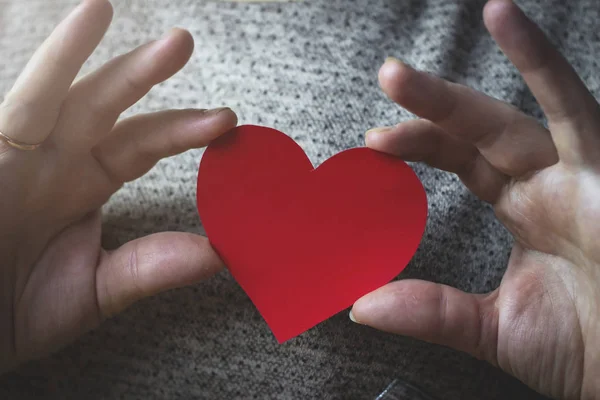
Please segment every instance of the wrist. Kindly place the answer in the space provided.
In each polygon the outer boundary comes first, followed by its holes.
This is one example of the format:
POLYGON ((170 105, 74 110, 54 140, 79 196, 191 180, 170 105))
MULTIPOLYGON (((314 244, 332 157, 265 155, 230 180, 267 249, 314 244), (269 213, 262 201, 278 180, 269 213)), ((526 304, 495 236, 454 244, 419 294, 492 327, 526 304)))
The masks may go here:
POLYGON ((581 393, 581 399, 596 399, 600 398, 600 376, 598 372, 600 369, 600 320, 596 320, 595 323, 592 323, 587 333, 584 337, 585 349, 584 368, 581 393))

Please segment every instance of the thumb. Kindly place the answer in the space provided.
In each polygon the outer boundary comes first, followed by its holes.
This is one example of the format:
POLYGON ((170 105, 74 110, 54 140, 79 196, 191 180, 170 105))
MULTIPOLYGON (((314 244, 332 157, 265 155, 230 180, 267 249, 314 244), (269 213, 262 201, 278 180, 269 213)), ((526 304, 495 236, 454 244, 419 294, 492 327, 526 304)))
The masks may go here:
POLYGON ((352 308, 350 316, 355 322, 393 333, 413 337, 417 339, 450 347, 497 365, 497 338, 498 316, 495 305, 497 291, 487 295, 469 294, 448 286, 417 280, 404 280, 391 283, 359 299, 352 308))
POLYGON ((137 301, 164 291, 197 283, 213 275, 224 267, 223 263, 211 246, 207 238, 189 233, 166 232, 155 234, 129 242, 113 252, 105 253, 101 258, 97 272, 97 282, 98 304, 103 318, 107 318, 120 312, 137 301))

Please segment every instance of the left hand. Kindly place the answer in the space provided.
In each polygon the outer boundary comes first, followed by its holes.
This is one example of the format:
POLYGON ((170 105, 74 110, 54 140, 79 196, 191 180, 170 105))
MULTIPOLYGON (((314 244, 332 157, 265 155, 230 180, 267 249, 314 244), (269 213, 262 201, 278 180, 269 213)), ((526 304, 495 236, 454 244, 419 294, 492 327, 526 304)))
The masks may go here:
POLYGON ((44 143, 33 151, 18 150, 0 138, 0 373, 28 360, 43 355, 64 345, 139 299, 168 289, 196 283, 218 271, 223 265, 206 238, 188 233, 161 233, 135 240, 114 251, 101 249, 101 207, 124 183, 139 178, 162 158, 204 145, 237 125, 236 115, 230 110, 173 110, 138 116, 117 122, 120 114, 139 100, 156 84, 169 78, 186 64, 193 50, 193 40, 187 31, 175 30, 159 41, 152 42, 113 60, 92 74, 73 84, 78 71, 99 43, 112 20, 112 8, 108 0, 85 0, 57 28, 36 53, 0 107, 0 132, 24 143, 44 143))
POLYGON ((514 236, 515 242, 506 272, 499 287, 488 295, 468 294, 448 286, 415 280, 403 280, 391 283, 357 301, 352 310, 355 320, 377 328, 449 346, 490 362, 542 393, 559 399, 596 399, 600 398, 600 208, 600 106, 565 59, 554 49, 538 27, 509 0, 491 0, 485 7, 484 19, 490 33, 518 69, 548 117, 549 130, 514 107, 463 86, 447 82, 392 60, 385 63, 380 72, 380 81, 385 92, 395 101, 422 118, 405 122, 389 129, 369 132, 367 146, 413 161, 423 161, 434 167, 456 173, 470 190, 481 199, 492 204, 499 219, 514 236))

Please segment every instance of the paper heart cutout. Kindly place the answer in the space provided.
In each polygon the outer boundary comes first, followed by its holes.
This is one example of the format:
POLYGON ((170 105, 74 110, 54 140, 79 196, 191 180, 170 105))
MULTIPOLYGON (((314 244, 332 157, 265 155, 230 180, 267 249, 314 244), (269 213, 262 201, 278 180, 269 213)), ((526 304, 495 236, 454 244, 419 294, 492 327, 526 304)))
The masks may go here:
POLYGON ((424 231, 427 215, 427 200, 423 186, 411 168, 401 160, 366 148, 351 149, 335 155, 315 169, 301 147, 285 134, 270 128, 246 125, 238 127, 211 143, 204 154, 199 169, 197 199, 198 209, 208 237, 234 277, 256 306, 280 343, 296 336, 353 304, 357 299, 390 281, 404 269, 416 251, 424 231))

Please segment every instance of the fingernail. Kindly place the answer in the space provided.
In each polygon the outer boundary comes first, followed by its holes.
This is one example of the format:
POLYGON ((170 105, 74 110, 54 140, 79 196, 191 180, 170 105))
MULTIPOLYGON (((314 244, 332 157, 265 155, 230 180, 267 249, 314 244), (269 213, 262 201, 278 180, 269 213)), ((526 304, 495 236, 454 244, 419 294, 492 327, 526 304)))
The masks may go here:
POLYGON ((217 108, 206 111, 206 114, 209 115, 217 115, 224 111, 231 110, 229 107, 219 107, 221 108, 217 108))
POLYGON ((172 28, 165 32, 159 40, 159 41, 163 41, 167 39, 173 34, 176 29, 177 28, 172 28))
POLYGON ((352 310, 350 310, 349 315, 349 319, 353 322, 358 324, 362 324, 359 322, 358 322, 353 313, 352 310))
POLYGON ((72 12, 76 12, 80 10, 86 6, 89 4, 87 3, 91 3, 91 0, 81 0, 77 5, 77 6, 73 8, 72 12))
POLYGON ((388 56, 385 61, 386 63, 389 62, 400 63, 398 64, 406 65, 406 64, 397 58, 390 56, 388 56))
POLYGON ((159 41, 162 41, 167 40, 177 32, 186 32, 186 30, 182 28, 175 27, 170 29, 165 33, 163 35, 159 41))
POLYGON ((393 127, 386 126, 388 127, 379 127, 368 130, 365 135, 366 136, 370 135, 372 133, 383 133, 391 131, 393 127))

